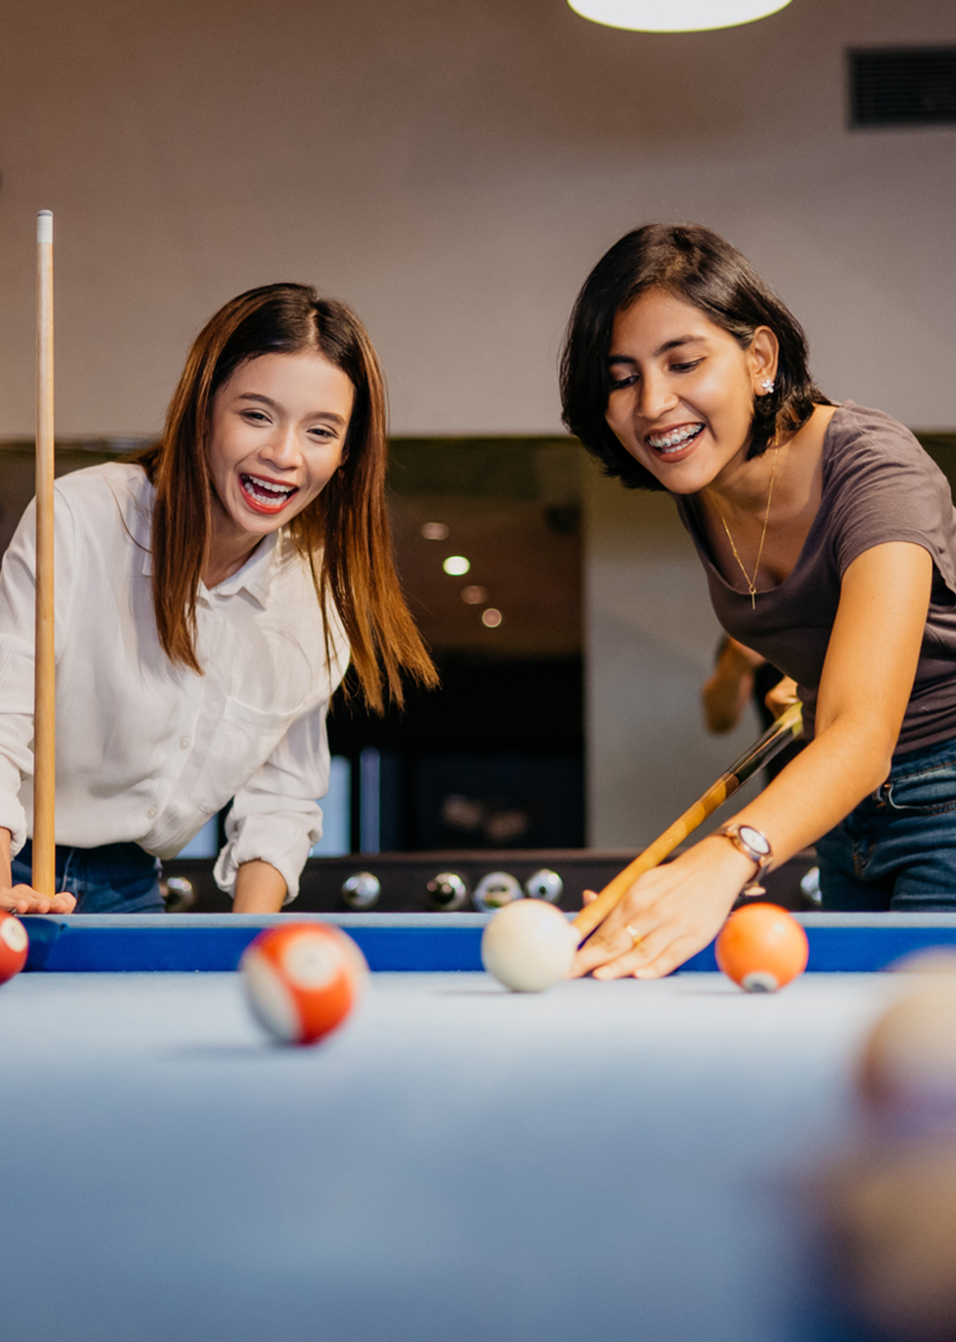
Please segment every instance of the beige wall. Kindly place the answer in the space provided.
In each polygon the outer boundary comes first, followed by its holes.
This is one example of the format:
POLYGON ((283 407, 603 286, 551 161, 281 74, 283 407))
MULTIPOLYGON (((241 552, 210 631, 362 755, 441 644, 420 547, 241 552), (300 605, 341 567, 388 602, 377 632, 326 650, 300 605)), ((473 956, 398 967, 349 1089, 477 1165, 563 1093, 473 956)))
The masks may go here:
POLYGON ((748 710, 741 725, 732 733, 713 738, 704 734, 699 688, 712 669, 721 632, 710 607, 704 576, 668 495, 625 490, 592 470, 588 472, 585 510, 587 547, 585 599, 588 634, 587 701, 588 833, 591 845, 608 848, 642 845, 660 834, 753 742, 760 730, 755 711, 748 710))
MULTIPOLYGON (((626 228, 653 217, 701 219, 729 235, 773 281, 809 329, 817 376, 829 394, 883 407, 914 426, 947 428, 956 423, 953 222, 956 217, 956 129, 854 134, 845 129, 843 50, 848 45, 956 42, 953 0, 798 0, 776 17, 742 29, 677 37, 629 34, 588 24, 557 0, 5 0, 0 13, 0 438, 32 432, 33 216, 45 206, 57 213, 58 425, 64 435, 146 434, 156 429, 189 340, 215 307, 242 288, 280 278, 304 278, 353 303, 369 325, 389 375, 395 430, 407 434, 553 433, 559 425, 554 364, 571 299, 591 262, 626 228)), ((596 480, 591 485, 587 563, 592 841, 616 846, 650 836, 729 759, 728 743, 704 741, 697 726, 697 689, 717 638, 699 575, 680 532, 649 502, 596 480)))
POLYGON ((59 422, 64 434, 145 434, 156 428, 189 339, 219 302, 247 286, 281 277, 304 277, 353 302, 373 331, 389 373, 396 430, 405 433, 551 432, 558 424, 554 360, 570 301, 589 264, 625 227, 652 217, 697 217, 728 233, 771 277, 809 327, 819 377, 835 394, 878 403, 912 424, 948 427, 953 421, 952 219, 956 216, 955 130, 853 134, 844 129, 843 49, 847 44, 956 41, 953 0, 800 0, 763 23, 720 32, 675 36, 629 34, 589 24, 557 0, 7 0, 0 10, 0 437, 28 433, 32 423, 32 235, 35 210, 50 206, 57 215, 59 422))

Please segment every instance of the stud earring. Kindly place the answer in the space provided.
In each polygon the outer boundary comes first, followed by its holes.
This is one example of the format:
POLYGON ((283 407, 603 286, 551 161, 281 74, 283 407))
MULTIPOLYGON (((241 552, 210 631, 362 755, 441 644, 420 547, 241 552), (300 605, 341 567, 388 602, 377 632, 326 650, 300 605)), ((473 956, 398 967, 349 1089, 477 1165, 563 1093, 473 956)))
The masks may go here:
POLYGON ((772 393, 775 385, 773 379, 769 378, 765 378, 761 385, 763 393, 767 395, 772 393))

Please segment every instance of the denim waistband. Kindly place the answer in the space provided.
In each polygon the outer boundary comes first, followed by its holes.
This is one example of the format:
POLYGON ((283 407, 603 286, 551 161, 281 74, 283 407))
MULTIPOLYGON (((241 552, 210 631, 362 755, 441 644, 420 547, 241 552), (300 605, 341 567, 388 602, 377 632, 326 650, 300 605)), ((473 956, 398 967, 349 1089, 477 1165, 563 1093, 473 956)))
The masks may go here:
POLYGON ((956 760, 956 738, 952 738, 920 750, 894 755, 888 779, 901 775, 908 775, 927 767, 956 760))
MULTIPOLYGON (((56 873, 59 878, 68 867, 74 871, 79 867, 87 868, 92 867, 105 872, 125 872, 131 875, 152 873, 157 868, 157 859, 135 843, 128 842, 103 845, 91 848, 63 845, 56 845, 56 873)), ((26 865, 32 865, 32 842, 28 838, 17 858, 26 865)))

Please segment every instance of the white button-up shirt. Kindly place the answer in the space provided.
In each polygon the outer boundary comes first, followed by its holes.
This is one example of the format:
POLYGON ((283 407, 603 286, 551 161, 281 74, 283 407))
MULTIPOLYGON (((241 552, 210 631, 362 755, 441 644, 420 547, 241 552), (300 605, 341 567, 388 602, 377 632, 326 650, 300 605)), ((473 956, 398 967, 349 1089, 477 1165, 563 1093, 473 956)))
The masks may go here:
MULTIPOLYGON (((114 462, 70 474, 57 481, 55 493, 56 725, 56 841, 85 848, 131 840, 160 858, 173 856, 233 797, 225 844, 215 868, 221 889, 232 890, 239 864, 262 858, 281 873, 293 899, 308 851, 321 835, 321 811, 314 800, 327 790, 330 763, 324 721, 329 699, 348 665, 348 645, 338 619, 330 615, 331 668, 327 666, 323 623, 309 569, 281 530, 264 539, 242 569, 211 591, 201 585, 197 610, 197 653, 204 675, 172 664, 159 643, 151 594, 150 521, 154 492, 140 466, 114 462)), ((31 504, 17 529, 0 570, 0 825, 12 831, 14 852, 31 832, 35 581, 35 506, 31 504)))

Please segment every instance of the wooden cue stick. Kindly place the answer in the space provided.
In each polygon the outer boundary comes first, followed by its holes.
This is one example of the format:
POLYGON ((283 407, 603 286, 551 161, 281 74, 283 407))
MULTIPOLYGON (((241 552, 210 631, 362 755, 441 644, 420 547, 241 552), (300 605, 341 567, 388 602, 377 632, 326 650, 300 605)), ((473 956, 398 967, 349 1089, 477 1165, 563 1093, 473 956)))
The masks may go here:
POLYGON ((573 920, 583 942, 605 918, 640 876, 660 863, 729 797, 735 793, 752 775, 802 732, 802 704, 796 702, 788 706, 760 738, 689 808, 662 834, 602 890, 594 901, 584 907, 573 920))
POLYGON ((38 892, 51 897, 55 894, 55 656, 54 633, 54 461, 53 220, 51 211, 40 211, 37 222, 37 381, 36 457, 36 591, 33 842, 32 886, 38 892))

